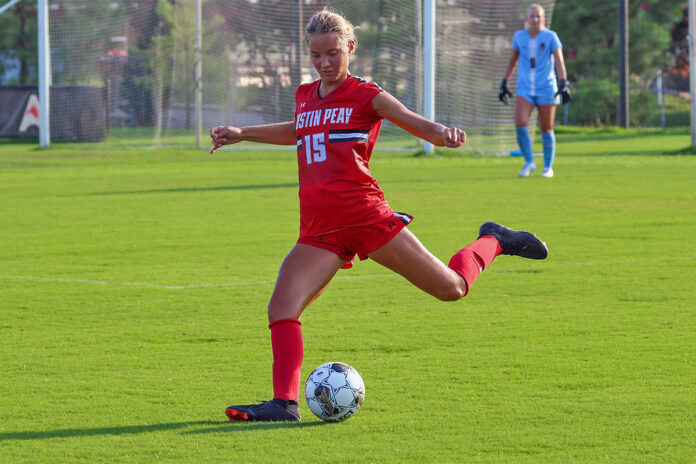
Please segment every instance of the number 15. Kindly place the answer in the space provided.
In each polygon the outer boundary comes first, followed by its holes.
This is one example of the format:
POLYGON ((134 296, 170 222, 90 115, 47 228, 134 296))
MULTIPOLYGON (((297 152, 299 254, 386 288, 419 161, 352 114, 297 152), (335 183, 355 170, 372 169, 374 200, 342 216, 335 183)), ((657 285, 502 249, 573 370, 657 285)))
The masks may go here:
POLYGON ((304 144, 307 164, 312 164, 312 162, 321 162, 326 160, 326 149, 324 143, 324 133, 317 133, 311 135, 311 142, 309 135, 304 136, 304 144))

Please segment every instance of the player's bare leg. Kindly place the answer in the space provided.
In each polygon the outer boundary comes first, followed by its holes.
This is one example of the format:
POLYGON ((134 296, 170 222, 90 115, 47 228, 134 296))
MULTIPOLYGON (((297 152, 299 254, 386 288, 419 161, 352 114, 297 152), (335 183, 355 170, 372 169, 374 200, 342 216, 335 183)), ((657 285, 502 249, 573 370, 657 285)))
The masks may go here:
POLYGON ((453 301, 461 298, 467 294, 467 284, 456 272, 448 267, 440 260, 427 250, 417 237, 405 227, 391 240, 386 244, 368 255, 369 258, 401 275, 422 290, 444 301, 453 301))
POLYGON ((318 297, 345 262, 336 255, 326 250, 303 244, 296 244, 283 261, 268 308, 273 354, 273 378, 274 396, 272 400, 253 405, 229 406, 224 412, 230 420, 253 421, 297 421, 301 419, 298 402, 299 396, 300 371, 303 358, 303 342, 299 318, 306 307, 318 297))
POLYGON ((531 114, 534 109, 534 104, 525 98, 519 95, 515 97, 515 127, 528 127, 529 121, 531 114))
POLYGON ((306 307, 319 296, 345 262, 335 254, 324 249, 304 244, 296 244, 286 257, 281 265, 273 293, 268 306, 268 318, 270 323, 282 319, 292 318, 298 319, 306 307))
POLYGON ((555 156, 555 141, 554 124, 556 109, 556 105, 539 105, 538 108, 539 121, 541 132, 542 142, 544 157, 544 168, 541 176, 549 178, 554 176, 552 167, 555 156))
POLYGON ((520 177, 527 177, 532 172, 536 170, 536 165, 533 159, 532 142, 529 135, 528 126, 530 116, 534 108, 534 103, 519 95, 515 97, 515 115, 516 137, 521 151, 524 157, 525 163, 518 175, 520 177))
POLYGON ((540 130, 542 133, 551 132, 554 128, 554 124, 556 109, 556 105, 538 105, 538 115, 540 130))
POLYGON ((371 259, 400 274, 419 288, 441 300, 450 301, 459 299, 466 295, 479 274, 488 267, 495 257, 500 254, 514 255, 534 259, 545 259, 548 253, 545 243, 529 232, 510 229, 494 222, 487 222, 479 229, 479 238, 455 254, 447 266, 428 251, 416 237, 407 229, 403 229, 388 243, 368 255, 371 259))

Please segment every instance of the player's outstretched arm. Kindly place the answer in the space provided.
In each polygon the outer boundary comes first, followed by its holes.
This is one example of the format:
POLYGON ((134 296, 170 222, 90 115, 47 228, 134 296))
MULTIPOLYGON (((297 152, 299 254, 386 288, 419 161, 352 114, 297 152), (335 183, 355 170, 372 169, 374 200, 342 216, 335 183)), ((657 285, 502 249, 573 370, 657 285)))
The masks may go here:
POLYGON ((210 130, 210 135, 213 146, 211 150, 211 154, 222 146, 247 141, 280 145, 295 145, 297 142, 294 121, 258 126, 250 126, 239 128, 231 126, 218 126, 210 130))
POLYGON ((372 100, 373 107, 379 115, 412 134, 437 146, 445 146, 451 148, 456 148, 462 145, 466 139, 466 135, 464 131, 455 127, 449 128, 441 124, 433 122, 409 110, 393 96, 387 92, 382 92, 372 100))

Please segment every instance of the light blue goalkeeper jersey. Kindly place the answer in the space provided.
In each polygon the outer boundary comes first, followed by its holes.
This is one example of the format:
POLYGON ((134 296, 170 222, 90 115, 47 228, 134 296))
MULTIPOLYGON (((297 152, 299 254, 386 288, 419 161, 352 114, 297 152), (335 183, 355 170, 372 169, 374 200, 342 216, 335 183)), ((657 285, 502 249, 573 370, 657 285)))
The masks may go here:
POLYGON ((515 33, 512 42, 512 47, 519 52, 518 73, 516 93, 521 95, 540 96, 546 96, 555 94, 557 87, 554 65, 554 59, 552 53, 563 46, 555 32, 545 28, 533 39, 526 28, 515 33))

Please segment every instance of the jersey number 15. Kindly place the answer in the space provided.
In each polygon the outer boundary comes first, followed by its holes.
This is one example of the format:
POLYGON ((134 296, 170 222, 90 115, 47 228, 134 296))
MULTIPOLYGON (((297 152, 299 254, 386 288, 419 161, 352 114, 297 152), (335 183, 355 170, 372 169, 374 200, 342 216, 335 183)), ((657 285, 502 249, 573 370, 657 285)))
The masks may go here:
POLYGON ((303 144, 305 149, 306 159, 308 165, 313 163, 321 162, 326 160, 326 148, 324 142, 324 133, 318 133, 310 135, 305 135, 303 144))

